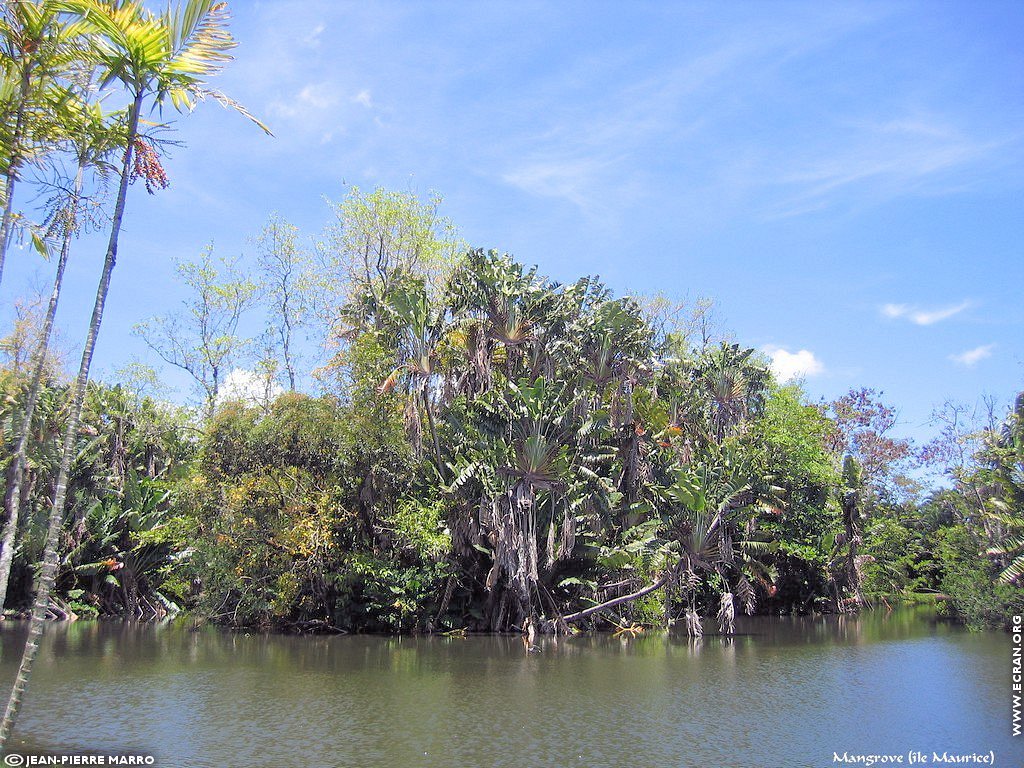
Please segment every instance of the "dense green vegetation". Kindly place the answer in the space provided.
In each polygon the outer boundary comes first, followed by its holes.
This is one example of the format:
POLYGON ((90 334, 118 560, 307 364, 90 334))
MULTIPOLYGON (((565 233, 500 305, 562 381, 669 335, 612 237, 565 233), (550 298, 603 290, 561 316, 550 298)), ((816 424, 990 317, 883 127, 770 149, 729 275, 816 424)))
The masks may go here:
MULTIPOLYGON (((72 468, 55 608, 82 616, 160 616, 181 607, 226 624, 298 630, 447 631, 596 626, 679 623, 698 635, 709 619, 728 632, 736 612, 850 611, 866 603, 947 595, 947 608, 975 626, 1000 625, 1024 605, 1019 585, 1021 516, 1021 408, 1000 424, 928 446, 929 460, 949 464, 953 487, 930 493, 906 474, 921 458, 908 443, 889 437, 895 414, 866 389, 829 403, 811 403, 798 385, 777 383, 756 351, 694 332, 690 317, 662 302, 615 296, 594 277, 561 286, 501 254, 479 251, 418 263, 396 247, 386 268, 369 273, 331 257, 343 274, 318 286, 307 273, 298 283, 308 306, 331 307, 326 331, 331 354, 301 391, 287 388, 279 345, 265 345, 244 388, 195 368, 198 381, 222 380, 218 388, 199 386, 194 411, 140 394, 139 381, 90 385, 72 468)), ((11 609, 27 604, 50 496, 68 386, 53 365, 33 420, 26 499, 8 598, 11 609)), ((17 366, 30 328, 8 338, 3 424, 16 424, 25 402, 26 373, 17 366)), ((433 208, 406 195, 353 193, 342 208, 361 215, 400 204, 404 220, 428 215, 433 208)), ((191 286, 197 296, 239 297, 236 275, 215 269, 206 254, 206 286, 191 286)), ((236 357, 256 345, 235 330, 218 341, 236 357)), ((207 342, 182 335, 181 345, 207 342)))
POLYGON ((139 119, 155 103, 186 110, 208 96, 249 113, 202 82, 223 64, 232 45, 222 4, 190 1, 181 13, 152 14, 137 3, 72 0, 6 5, 0 34, 3 254, 17 237, 58 258, 49 302, 26 302, 4 341, 0 418, 5 515, 0 574, 6 608, 53 615, 161 617, 184 609, 226 625, 309 631, 564 631, 583 626, 630 628, 677 623, 698 637, 709 623, 731 633, 737 612, 842 612, 905 598, 934 599, 971 626, 1001 626, 1024 604, 1024 402, 965 427, 962 408, 939 413, 942 436, 921 449, 893 436, 896 414, 872 389, 856 390, 833 402, 813 402, 798 384, 775 381, 763 356, 716 331, 703 310, 657 297, 617 296, 595 276, 561 284, 499 252, 469 248, 439 211, 440 200, 381 190, 351 193, 331 206, 332 223, 312 241, 276 215, 256 238, 252 264, 207 248, 183 256, 178 269, 189 298, 179 313, 141 320, 137 332, 167 365, 180 369, 196 386, 191 407, 152 389, 153 375, 140 368, 105 383, 87 383, 130 183, 141 178, 150 194, 166 186, 159 127, 139 119), (71 380, 49 344, 65 265, 78 235, 90 226, 110 233, 81 368, 71 380), (113 93, 128 103, 124 111, 104 113, 98 99, 113 93))

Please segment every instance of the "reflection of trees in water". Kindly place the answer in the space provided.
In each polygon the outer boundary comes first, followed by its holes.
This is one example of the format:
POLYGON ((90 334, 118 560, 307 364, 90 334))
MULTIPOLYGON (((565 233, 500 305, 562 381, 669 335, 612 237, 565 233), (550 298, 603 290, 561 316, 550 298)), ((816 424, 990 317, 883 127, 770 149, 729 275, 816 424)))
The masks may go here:
MULTIPOLYGON (((84 621, 48 625, 41 653, 50 665, 69 657, 88 657, 97 664, 111 669, 130 664, 134 674, 150 667, 197 666, 228 669, 253 668, 291 673, 343 673, 354 668, 397 674, 427 674, 460 677, 467 668, 474 673, 500 673, 512 664, 529 674, 534 664, 589 655, 608 655, 633 657, 674 656, 681 651, 694 658, 711 651, 734 662, 744 654, 768 647, 798 645, 857 645, 959 631, 954 627, 935 619, 931 606, 910 606, 893 610, 869 609, 857 614, 737 618, 737 632, 732 638, 709 633, 702 639, 689 638, 683 631, 580 635, 567 637, 536 635, 527 653, 521 635, 451 637, 431 636, 291 636, 225 631, 209 626, 192 631, 181 622, 135 624, 122 622, 84 621)), ((14 621, 4 624, 0 639, 4 648, 13 648, 23 641, 25 628, 14 621)))

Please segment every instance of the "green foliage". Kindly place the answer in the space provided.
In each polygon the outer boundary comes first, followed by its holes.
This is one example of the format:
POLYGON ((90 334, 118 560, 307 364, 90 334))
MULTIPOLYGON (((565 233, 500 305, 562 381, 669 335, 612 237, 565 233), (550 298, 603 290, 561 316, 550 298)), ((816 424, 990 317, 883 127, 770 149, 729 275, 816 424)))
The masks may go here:
POLYGON ((409 566, 403 566, 393 561, 366 554, 354 554, 344 563, 337 576, 348 594, 347 614, 344 618, 352 625, 370 630, 396 632, 423 628, 430 616, 449 573, 446 562, 430 562, 409 566))
POLYGON ((864 555, 868 558, 864 576, 864 590, 869 595, 891 595, 935 589, 934 574, 928 566, 927 555, 921 533, 892 517, 877 517, 869 524, 865 533, 864 555))
MULTIPOLYGON (((174 555, 185 536, 169 535, 168 526, 176 518, 172 489, 195 453, 181 412, 130 393, 121 386, 91 385, 87 392, 75 454, 69 477, 69 529, 64 544, 57 586, 73 597, 76 611, 87 615, 138 614, 149 616, 164 610, 162 587, 172 567, 174 555)), ((67 418, 67 386, 58 384, 43 386, 33 416, 33 425, 23 486, 28 492, 23 501, 26 512, 11 576, 19 591, 10 596, 10 604, 23 604, 31 587, 30 574, 43 549, 45 514, 49 507, 60 458, 60 446, 67 418)), ((6 440, 20 420, 25 395, 24 382, 10 376, 0 410, 0 423, 6 440)), ((11 443, 7 443, 2 467, 9 471, 11 443)))
POLYGON ((766 399, 762 418, 756 420, 742 440, 743 449, 757 468, 756 474, 768 485, 761 491, 773 494, 778 501, 762 508, 760 531, 777 544, 776 566, 782 574, 770 604, 778 610, 804 610, 824 607, 829 591, 829 564, 833 560, 840 514, 835 494, 840 482, 837 458, 827 445, 834 427, 819 407, 807 403, 798 385, 772 387, 766 399))
POLYGON ((1017 585, 1001 583, 997 579, 999 568, 992 560, 979 553, 983 543, 977 534, 966 525, 954 525, 939 530, 936 543, 937 555, 943 571, 940 587, 948 597, 948 606, 954 616, 962 620, 973 629, 994 628, 1009 629, 1011 616, 1024 613, 1024 589, 1017 585))
MULTIPOLYGON (((325 232, 318 246, 324 268, 321 290, 333 299, 340 288, 342 304, 347 308, 346 322, 374 315, 398 282, 411 278, 423 281, 432 300, 438 297, 457 258, 465 249, 452 222, 439 214, 441 197, 433 194, 426 202, 411 193, 390 191, 382 188, 366 193, 352 186, 344 200, 330 203, 335 219, 325 232)), ((345 328, 334 327, 333 331, 341 335, 345 328)))
POLYGON ((390 527, 395 548, 401 551, 405 551, 421 562, 441 561, 450 553, 452 542, 445 521, 445 509, 443 501, 437 499, 431 503, 426 503, 417 499, 406 498, 400 500, 394 511, 384 523, 386 528, 390 527))

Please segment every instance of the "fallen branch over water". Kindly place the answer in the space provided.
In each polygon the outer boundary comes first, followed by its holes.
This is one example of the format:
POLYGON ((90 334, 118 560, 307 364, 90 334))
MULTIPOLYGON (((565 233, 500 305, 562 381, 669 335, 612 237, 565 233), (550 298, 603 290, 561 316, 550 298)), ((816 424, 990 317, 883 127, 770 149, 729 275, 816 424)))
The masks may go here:
POLYGON ((666 571, 659 579, 645 587, 633 593, 621 596, 580 611, 575 613, 564 616, 560 619, 568 625, 600 612, 643 597, 665 586, 670 579, 671 571, 666 571))

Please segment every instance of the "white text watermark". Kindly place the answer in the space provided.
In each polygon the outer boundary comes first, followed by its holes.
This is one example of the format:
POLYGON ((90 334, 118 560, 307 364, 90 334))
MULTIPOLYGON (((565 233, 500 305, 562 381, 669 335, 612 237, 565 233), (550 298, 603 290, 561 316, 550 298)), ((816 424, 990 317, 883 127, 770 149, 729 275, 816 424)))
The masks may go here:
POLYGON ((141 754, 73 754, 51 755, 8 753, 3 756, 3 764, 7 766, 148 766, 156 765, 153 755, 141 754))
POLYGON ((1022 684, 1022 618, 1019 614, 1012 617, 1011 638, 1012 642, 1011 659, 1011 723, 1012 735, 1016 737, 1021 735, 1021 706, 1022 684))
POLYGON ((930 751, 910 750, 906 753, 880 754, 852 753, 847 751, 833 753, 833 764, 861 765, 866 766, 911 765, 996 765, 996 757, 994 752, 978 753, 971 752, 967 753, 944 751, 930 751))

